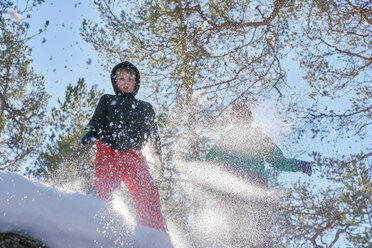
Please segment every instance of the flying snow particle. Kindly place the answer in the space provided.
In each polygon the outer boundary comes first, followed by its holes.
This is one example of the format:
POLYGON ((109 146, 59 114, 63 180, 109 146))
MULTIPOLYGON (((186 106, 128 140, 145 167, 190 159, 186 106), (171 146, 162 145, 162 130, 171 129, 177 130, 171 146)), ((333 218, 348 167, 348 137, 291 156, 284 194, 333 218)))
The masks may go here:
POLYGON ((22 16, 21 14, 17 12, 18 11, 14 9, 10 9, 7 14, 7 15, 10 19, 12 22, 16 23, 20 23, 21 19, 22 21, 22 16))
POLYGON ((192 24, 194 24, 201 20, 201 17, 199 13, 191 13, 191 14, 187 16, 187 20, 192 24))
POLYGON ((171 5, 170 3, 168 7, 173 11, 174 11, 174 9, 178 6, 174 3, 171 3, 171 5))

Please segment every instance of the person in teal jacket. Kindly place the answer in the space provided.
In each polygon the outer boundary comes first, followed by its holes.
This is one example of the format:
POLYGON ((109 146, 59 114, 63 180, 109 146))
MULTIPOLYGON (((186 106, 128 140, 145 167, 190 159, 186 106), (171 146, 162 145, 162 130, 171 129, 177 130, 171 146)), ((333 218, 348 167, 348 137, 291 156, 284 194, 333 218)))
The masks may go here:
MULTIPOLYGON (((235 104, 230 113, 231 129, 225 132, 219 140, 206 155, 206 160, 213 163, 221 166, 234 178, 242 181, 247 185, 256 188, 267 195, 268 185, 268 175, 264 165, 268 165, 276 170, 288 172, 303 172, 310 176, 312 173, 311 163, 299 160, 286 158, 278 146, 266 135, 257 127, 251 125, 253 121, 252 112, 246 104, 235 104)), ((229 236, 233 237, 230 243, 230 247, 272 247, 272 242, 270 236, 271 217, 267 197, 263 197, 259 199, 245 200, 245 197, 228 196, 225 194, 220 194, 225 200, 225 204, 229 205, 229 211, 233 221, 234 228, 233 233, 229 236)))

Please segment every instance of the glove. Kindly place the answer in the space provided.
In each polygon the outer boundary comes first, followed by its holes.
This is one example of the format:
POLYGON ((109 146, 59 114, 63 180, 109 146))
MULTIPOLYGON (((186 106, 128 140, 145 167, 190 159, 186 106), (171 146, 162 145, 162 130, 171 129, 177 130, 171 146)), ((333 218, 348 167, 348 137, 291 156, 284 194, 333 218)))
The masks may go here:
POLYGON ((296 165, 297 170, 306 174, 309 176, 313 175, 312 174, 312 163, 304 161, 298 161, 296 165))
POLYGON ((89 144, 96 139, 98 139, 98 135, 94 129, 93 127, 88 125, 88 126, 85 127, 82 133, 82 138, 81 142, 83 145, 87 145, 89 144))

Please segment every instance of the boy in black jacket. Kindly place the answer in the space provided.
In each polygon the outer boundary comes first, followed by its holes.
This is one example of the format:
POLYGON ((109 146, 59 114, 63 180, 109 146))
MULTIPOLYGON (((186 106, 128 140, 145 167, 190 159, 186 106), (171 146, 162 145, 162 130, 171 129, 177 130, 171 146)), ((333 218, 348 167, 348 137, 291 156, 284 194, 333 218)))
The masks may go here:
POLYGON ((122 180, 128 188, 135 203, 137 215, 136 218, 138 224, 163 231, 165 230, 159 197, 159 194, 154 184, 148 169, 145 159, 140 151, 144 143, 149 140, 156 152, 159 162, 161 162, 161 145, 157 126, 155 118, 155 113, 151 104, 135 98, 140 86, 140 74, 138 69, 132 64, 128 62, 124 62, 115 66, 111 73, 111 80, 115 95, 106 94, 102 96, 90 121, 82 133, 82 141, 83 145, 89 144, 95 137, 99 140, 97 143, 97 152, 95 162, 96 177, 95 182, 96 193, 99 198, 107 200, 111 199, 113 191, 119 188, 122 180))

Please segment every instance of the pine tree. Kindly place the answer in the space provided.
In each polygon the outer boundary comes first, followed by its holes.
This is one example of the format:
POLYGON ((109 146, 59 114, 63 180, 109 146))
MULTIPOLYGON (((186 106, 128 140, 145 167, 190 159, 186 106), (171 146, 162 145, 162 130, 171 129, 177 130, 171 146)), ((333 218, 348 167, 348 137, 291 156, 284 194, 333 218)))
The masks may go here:
POLYGON ((291 35, 299 64, 304 72, 303 78, 308 85, 288 94, 284 101, 282 117, 295 124, 293 138, 297 141, 292 145, 297 147, 301 140, 311 140, 306 149, 315 162, 315 171, 319 173, 321 180, 307 181, 298 181, 293 187, 287 188, 287 195, 281 201, 285 225, 280 226, 277 233, 283 247, 298 247, 302 246, 323 247, 339 247, 348 245, 354 247, 370 247, 372 243, 371 229, 372 213, 372 166, 371 139, 372 109, 371 66, 372 62, 371 37, 371 1, 346 1, 298 1, 292 5, 295 10, 289 21, 301 23, 291 35))
POLYGON ((280 33, 285 31, 281 24, 272 27, 270 23, 276 23, 276 18, 285 1, 270 4, 258 10, 255 4, 248 1, 143 1, 139 5, 138 1, 100 1, 94 1, 104 23, 100 26, 87 20, 83 22, 82 35, 104 59, 107 69, 121 60, 130 60, 140 68, 143 76, 142 81, 152 100, 158 103, 161 108, 161 116, 167 119, 166 126, 161 133, 166 147, 168 162, 161 171, 170 172, 161 178, 170 178, 162 188, 167 190, 168 211, 174 215, 174 220, 184 221, 182 226, 187 226, 190 207, 195 200, 190 189, 191 185, 180 176, 174 165, 177 160, 186 160, 199 159, 204 156, 207 149, 208 139, 203 133, 204 129, 213 123, 234 102, 256 99, 266 94, 279 92, 285 74, 281 66, 276 50, 280 48, 280 33))
POLYGON ((94 157, 95 149, 92 147, 84 147, 81 143, 81 133, 84 127, 88 122, 102 93, 97 91, 93 88, 88 90, 84 79, 79 79, 76 85, 69 84, 66 90, 64 102, 58 101, 58 106, 52 109, 52 114, 48 121, 49 129, 46 136, 46 148, 39 156, 34 167, 30 168, 30 172, 37 178, 47 181, 60 186, 84 192, 89 193, 93 190, 94 168, 94 157))
MULTIPOLYGON (((182 150, 185 158, 201 158, 206 149, 203 134, 203 130, 218 119, 236 101, 251 102, 262 101, 270 96, 281 100, 281 117, 289 123, 294 123, 293 138, 298 141, 295 145, 305 141, 317 145, 329 142, 328 147, 336 147, 327 154, 317 147, 305 148, 298 152, 312 154, 317 166, 313 168, 325 177, 326 186, 319 190, 313 190, 309 183, 298 182, 294 187, 288 188, 287 197, 283 198, 281 226, 277 227, 279 236, 277 245, 287 247, 288 241, 292 247, 319 246, 334 247, 345 241, 354 246, 367 247, 371 245, 371 151, 370 137, 371 113, 371 8, 369 0, 347 1, 324 1, 320 0, 306 1, 230 1, 226 0, 206 1, 191 0, 187 1, 114 1, 96 0, 96 5, 103 21, 103 26, 86 20, 82 29, 82 35, 104 58, 108 68, 120 60, 131 60, 143 68, 145 88, 149 88, 151 99, 160 103, 166 122, 165 132, 168 145, 180 144, 185 146, 171 146, 168 151, 182 150), (303 81, 290 83, 287 87, 286 69, 283 65, 287 58, 293 58, 304 73, 303 81), (351 137, 359 140, 360 147, 347 154, 337 153, 338 141, 344 137, 351 137)), ((186 195, 180 195, 185 198, 184 209, 191 209, 186 195)), ((185 192, 171 185, 173 190, 185 192)))
MULTIPOLYGON (((27 46, 27 41, 30 37, 27 36, 27 31, 29 26, 26 21, 28 17, 23 16, 29 11, 32 6, 28 6, 22 12, 16 9, 13 1, 6 0, 0 2, 0 170, 17 171, 25 160, 35 155, 37 152, 39 144, 43 142, 42 135, 42 131, 44 124, 45 112, 48 96, 44 88, 44 78, 33 71, 31 57, 31 48, 27 46)), ((46 21, 44 30, 48 24, 46 21)))
POLYGON ((104 57, 108 68, 120 60, 129 59, 142 68, 145 87, 150 93, 153 100, 158 101, 166 113, 178 113, 172 119, 177 120, 178 133, 182 132, 186 135, 179 135, 182 140, 181 144, 187 144, 188 155, 192 157, 200 157, 202 153, 200 150, 202 142, 197 139, 202 135, 198 127, 203 123, 210 124, 210 116, 217 116, 234 102, 255 99, 257 95, 262 95, 266 92, 277 91, 282 83, 285 74, 281 66, 277 51, 280 47, 281 34, 285 27, 276 21, 278 11, 282 8, 284 1, 279 1, 260 9, 253 3, 246 1, 144 1, 141 5, 136 1, 94 1, 106 25, 101 26, 89 21, 83 22, 82 34, 84 39, 92 45, 96 51, 104 57), (276 26, 269 25, 277 22, 276 26))

